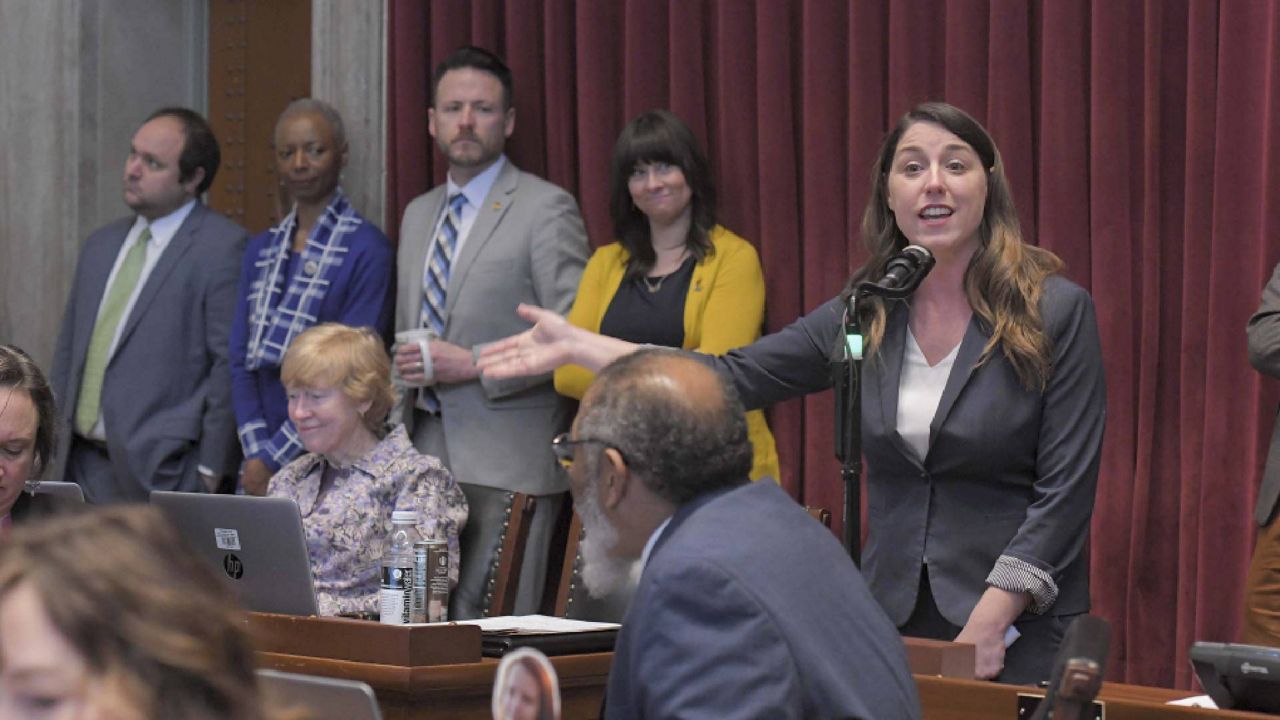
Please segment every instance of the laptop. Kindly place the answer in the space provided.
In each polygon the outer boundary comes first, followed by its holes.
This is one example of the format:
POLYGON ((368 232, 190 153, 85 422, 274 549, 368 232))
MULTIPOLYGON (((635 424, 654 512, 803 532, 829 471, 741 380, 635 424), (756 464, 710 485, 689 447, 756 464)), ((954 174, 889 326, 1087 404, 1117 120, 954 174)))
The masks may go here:
POLYGON ((74 482, 50 481, 45 480, 35 484, 32 490, 32 495, 46 495, 57 498, 67 502, 84 503, 85 499, 81 486, 74 482))
POLYGON ((296 615, 317 615, 317 604, 300 512, 295 502, 289 498, 155 491, 151 495, 151 502, 165 513, 191 548, 236 595, 245 609, 252 611, 296 615))
POLYGON ((258 670, 258 674, 264 694, 283 709, 302 708, 311 720, 383 720, 372 688, 364 682, 282 672, 271 670, 258 670))

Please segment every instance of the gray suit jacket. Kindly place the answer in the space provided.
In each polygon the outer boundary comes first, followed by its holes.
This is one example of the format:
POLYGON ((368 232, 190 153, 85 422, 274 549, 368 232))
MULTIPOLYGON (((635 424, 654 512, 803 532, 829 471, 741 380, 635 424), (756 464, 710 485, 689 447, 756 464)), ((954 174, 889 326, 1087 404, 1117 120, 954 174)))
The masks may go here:
POLYGON ((917 694, 900 636, 873 599, 856 568, 828 530, 813 519, 772 481, 762 481, 703 496, 679 509, 656 542, 619 635, 608 685, 605 716, 610 720, 625 718, 874 718, 920 718, 917 694))
MULTIPOLYGON (((1280 265, 1278 265, 1263 291, 1259 309, 1249 320, 1247 328, 1249 360, 1253 367, 1268 377, 1280 378, 1280 265)), ((1280 421, 1274 427, 1255 511, 1255 520, 1261 526, 1267 526, 1274 517, 1280 494, 1280 421)))
MULTIPOLYGON (((891 307, 881 348, 863 367, 862 442, 867 465, 868 539, 862 565, 872 591, 896 626, 904 624, 915 605, 922 565, 928 564, 930 582, 939 610, 951 622, 962 627, 986 586, 984 581, 1001 555, 1017 559, 1047 573, 1060 592, 1049 612, 1066 616, 1089 608, 1087 540, 1093 505, 1105 418, 1105 386, 1095 314, 1087 292, 1056 275, 1047 279, 1039 306, 1052 347, 1052 374, 1044 392, 1025 390, 1001 353, 974 367, 991 333, 975 317, 966 331, 931 426, 930 450, 921 462, 896 430, 898 393, 909 312, 902 302, 891 307)), ((830 386, 829 360, 842 340, 841 301, 836 298, 781 331, 711 361, 731 374, 749 409, 830 386)))
MULTIPOLYGON (((535 304, 564 314, 570 309, 588 254, 585 230, 576 201, 561 188, 519 170, 508 160, 496 179, 451 270, 446 303, 444 340, 470 350, 529 328, 514 312, 518 303, 535 304)), ((564 491, 568 486, 552 455, 549 441, 569 423, 568 403, 555 393, 550 374, 502 381, 486 379, 435 387, 440 400, 450 467, 459 482, 539 495, 564 491)), ((446 186, 440 186, 411 202, 404 213, 398 259, 396 331, 421 327, 423 271, 434 229, 445 202, 446 186)), ((406 392, 398 413, 412 433, 413 392, 406 392)))
MULTIPOLYGON (((235 304, 240 259, 247 237, 246 230, 198 202, 164 251, 140 292, 105 371, 101 405, 115 478, 98 478, 84 488, 87 501, 145 500, 152 489, 200 491, 204 489, 196 468, 201 464, 224 476, 235 473, 240 458, 230 398, 228 335, 235 304)), ((62 433, 55 468, 59 473, 65 465, 86 353, 111 268, 135 218, 130 215, 93 232, 82 249, 55 352, 52 386, 58 401, 62 433)))

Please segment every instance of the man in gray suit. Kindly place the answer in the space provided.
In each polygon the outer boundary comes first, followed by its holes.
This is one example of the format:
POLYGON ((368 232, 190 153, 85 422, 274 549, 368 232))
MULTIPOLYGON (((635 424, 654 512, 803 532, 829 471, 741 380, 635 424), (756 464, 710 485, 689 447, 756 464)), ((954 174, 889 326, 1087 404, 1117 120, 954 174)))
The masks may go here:
POLYGON ((567 403, 555 393, 550 374, 504 381, 481 379, 473 358, 484 344, 528 328, 513 312, 518 303, 529 303, 568 312, 589 252, 577 202, 563 190, 516 168, 502 153, 515 124, 511 73, 498 57, 480 48, 462 47, 435 68, 428 130, 449 163, 448 182, 415 199, 405 210, 398 259, 397 332, 424 328, 434 333, 425 361, 418 343, 400 343, 394 361, 404 392, 402 417, 419 451, 439 457, 451 470, 466 494, 471 513, 462 538, 460 580, 452 605, 454 616, 464 618, 482 615, 494 557, 514 491, 539 498, 527 543, 515 608, 518 613, 535 612, 540 604, 552 531, 567 484, 550 451, 549 441, 568 421, 567 403), (432 367, 429 386, 423 364, 432 367))
MULTIPOLYGON (((1274 427, 1254 515, 1259 529, 1245 588, 1245 612, 1242 641, 1253 644, 1280 647, 1280 523, 1275 522, 1276 509, 1280 501, 1280 420, 1274 427)), ((1268 377, 1280 378, 1280 264, 1263 290, 1260 306, 1247 324, 1248 352, 1250 362, 1257 371, 1268 377)))
POLYGON ((124 170, 124 201, 134 213, 94 232, 83 247, 56 348, 52 378, 62 426, 57 466, 65 469, 65 479, 81 484, 88 502, 142 501, 155 489, 193 491, 212 490, 238 466, 237 440, 230 400, 228 333, 234 308, 240 256, 247 237, 244 229, 205 207, 198 199, 211 185, 221 159, 217 142, 204 118, 186 108, 165 108, 154 112, 135 134, 124 170))

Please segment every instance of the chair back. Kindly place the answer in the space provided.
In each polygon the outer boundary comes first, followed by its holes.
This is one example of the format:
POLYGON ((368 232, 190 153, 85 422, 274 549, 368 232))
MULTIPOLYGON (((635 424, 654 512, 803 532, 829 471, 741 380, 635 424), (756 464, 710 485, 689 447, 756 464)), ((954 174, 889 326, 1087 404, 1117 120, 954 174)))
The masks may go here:
POLYGON ((487 617, 511 615, 514 611, 518 586, 531 524, 537 505, 535 496, 522 493, 510 493, 510 502, 506 511, 507 515, 498 544, 498 551, 493 560, 483 598, 483 614, 487 617))

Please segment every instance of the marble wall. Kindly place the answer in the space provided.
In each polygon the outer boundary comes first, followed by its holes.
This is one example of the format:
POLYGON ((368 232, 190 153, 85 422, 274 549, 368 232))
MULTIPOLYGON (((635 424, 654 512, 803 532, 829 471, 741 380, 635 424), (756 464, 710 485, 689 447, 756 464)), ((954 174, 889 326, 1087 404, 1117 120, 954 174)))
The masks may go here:
POLYGON ((400 218, 385 218, 386 178, 386 125, 385 121, 386 91, 384 60, 386 55, 385 2, 349 2, 345 0, 312 0, 312 94, 334 105, 343 116, 351 155, 341 183, 355 207, 372 222, 384 228, 400 218))

